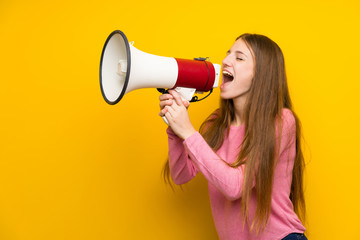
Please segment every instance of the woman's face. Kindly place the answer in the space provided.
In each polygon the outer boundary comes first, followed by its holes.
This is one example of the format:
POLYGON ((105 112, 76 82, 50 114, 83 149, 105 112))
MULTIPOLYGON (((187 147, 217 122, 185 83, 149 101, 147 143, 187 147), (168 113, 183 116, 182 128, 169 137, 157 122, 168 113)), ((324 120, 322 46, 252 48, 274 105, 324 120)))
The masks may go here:
POLYGON ((254 74, 254 67, 255 63, 252 55, 250 50, 242 39, 238 39, 233 45, 227 53, 227 55, 222 62, 223 66, 222 68, 223 72, 222 79, 222 83, 220 87, 221 91, 220 98, 227 99, 231 99, 235 100, 238 98, 245 98, 247 93, 250 88, 251 84, 254 74))

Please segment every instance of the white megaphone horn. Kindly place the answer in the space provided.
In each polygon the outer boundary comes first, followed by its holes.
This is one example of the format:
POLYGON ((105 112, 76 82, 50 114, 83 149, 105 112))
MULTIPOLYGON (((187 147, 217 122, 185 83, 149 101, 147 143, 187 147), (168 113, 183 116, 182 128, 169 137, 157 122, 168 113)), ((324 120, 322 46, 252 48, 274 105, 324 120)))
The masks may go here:
POLYGON ((190 101, 195 91, 200 92, 207 92, 218 86, 221 66, 218 64, 213 64, 205 59, 190 60, 159 56, 146 53, 134 48, 133 43, 129 43, 124 33, 119 30, 115 30, 107 38, 102 51, 100 66, 100 83, 102 95, 107 103, 113 105, 119 102, 125 94, 136 89, 147 88, 156 88, 171 89, 175 88, 185 99, 190 101))

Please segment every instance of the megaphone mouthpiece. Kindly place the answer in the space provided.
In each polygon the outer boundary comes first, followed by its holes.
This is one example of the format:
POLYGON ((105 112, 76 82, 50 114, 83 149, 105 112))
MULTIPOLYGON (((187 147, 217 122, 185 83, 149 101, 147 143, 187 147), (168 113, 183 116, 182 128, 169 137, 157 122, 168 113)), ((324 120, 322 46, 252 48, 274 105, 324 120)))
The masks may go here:
POLYGON ((119 60, 118 65, 118 71, 117 73, 122 76, 124 76, 126 74, 127 70, 127 61, 125 60, 119 60))

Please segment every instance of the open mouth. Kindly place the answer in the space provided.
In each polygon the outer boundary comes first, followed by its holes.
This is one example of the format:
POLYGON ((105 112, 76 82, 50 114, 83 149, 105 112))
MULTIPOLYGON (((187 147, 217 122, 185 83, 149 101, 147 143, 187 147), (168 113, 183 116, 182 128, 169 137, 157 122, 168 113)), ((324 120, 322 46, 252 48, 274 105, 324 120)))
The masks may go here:
POLYGON ((223 70, 222 81, 222 85, 223 85, 229 82, 233 81, 234 77, 231 73, 225 70, 224 72, 223 70))

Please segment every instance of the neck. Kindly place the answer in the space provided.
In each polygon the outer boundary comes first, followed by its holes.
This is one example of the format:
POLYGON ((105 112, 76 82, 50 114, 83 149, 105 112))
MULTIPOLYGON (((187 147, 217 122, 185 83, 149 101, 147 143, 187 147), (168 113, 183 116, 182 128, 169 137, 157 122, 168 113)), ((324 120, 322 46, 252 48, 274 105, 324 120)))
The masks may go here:
POLYGON ((245 104, 246 98, 245 96, 242 96, 238 98, 234 98, 233 101, 235 112, 235 119, 232 124, 232 125, 239 126, 244 122, 243 116, 245 104))

